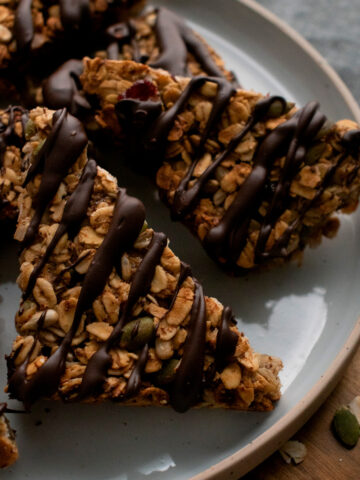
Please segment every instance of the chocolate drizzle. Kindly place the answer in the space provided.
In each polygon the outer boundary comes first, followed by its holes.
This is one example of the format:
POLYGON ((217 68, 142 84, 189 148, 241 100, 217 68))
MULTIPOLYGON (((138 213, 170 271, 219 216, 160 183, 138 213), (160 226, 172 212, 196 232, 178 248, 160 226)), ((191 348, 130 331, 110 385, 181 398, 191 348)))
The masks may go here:
MULTIPOLYGON (((349 154, 355 157, 359 154, 360 144, 360 130, 350 130, 343 135, 342 143, 345 148, 345 153, 339 157, 332 167, 329 168, 324 177, 321 186, 314 197, 310 200, 304 203, 304 204, 296 219, 289 225, 281 237, 276 241, 271 249, 267 254, 268 257, 285 256, 289 254, 286 248, 290 240, 292 234, 303 219, 309 209, 315 205, 321 197, 325 190, 329 185, 338 170, 349 154)), ((360 167, 359 164, 354 170, 353 175, 357 175, 360 167)))
POLYGON ((296 174, 300 165, 304 162, 309 144, 320 130, 327 118, 317 110, 319 106, 316 102, 311 102, 292 118, 298 117, 294 132, 288 148, 284 165, 282 169, 280 178, 276 186, 269 208, 261 226, 258 239, 255 250, 255 254, 257 258, 261 257, 263 258, 268 255, 265 251, 266 243, 276 220, 281 214, 284 209, 284 198, 288 193, 290 186, 292 180, 296 174))
MULTIPOLYGON (((22 364, 17 367, 10 377, 9 380, 8 390, 11 398, 15 398, 23 401, 25 408, 28 409, 32 402, 34 384, 36 388, 36 383, 33 379, 29 380, 27 378, 26 370, 36 345, 37 341, 37 336, 35 336, 34 341, 30 350, 25 360, 22 364)), ((41 315, 38 322, 38 333, 42 329, 45 319, 47 310, 45 310, 41 315)))
MULTIPOLYGON (((19 4, 16 10, 15 17, 14 32, 18 51, 25 53, 30 47, 34 37, 34 27, 32 15, 32 0, 20 0, 19 4)), ((63 26, 65 30, 75 30, 84 29, 89 22, 90 17, 89 0, 60 0, 60 15, 63 26)))
POLYGON ((177 116, 185 106, 193 92, 202 87, 207 80, 218 84, 218 93, 208 122, 204 133, 202 137, 198 150, 200 152, 211 130, 221 114, 234 90, 233 88, 226 80, 222 79, 200 76, 191 79, 189 83, 178 99, 170 109, 166 111, 161 112, 161 102, 157 100, 140 100, 129 98, 122 99, 117 103, 115 107, 119 122, 127 131, 134 130, 134 137, 139 145, 138 135, 142 134, 141 149, 161 161, 161 155, 166 147, 167 136, 175 121, 177 116))
POLYGON ((52 74, 43 82, 43 90, 42 88, 45 103, 49 108, 56 109, 64 107, 73 115, 78 116, 90 110, 91 108, 90 104, 83 94, 81 92, 79 86, 79 78, 83 71, 83 64, 81 60, 72 59, 67 61, 52 74))
POLYGON ((310 103, 292 117, 272 131, 263 141, 259 147, 254 157, 254 164, 251 172, 240 188, 233 202, 225 213, 219 224, 209 231, 204 242, 206 249, 213 255, 217 257, 228 257, 235 263, 243 248, 248 234, 248 225, 253 215, 260 204, 269 172, 275 160, 288 152, 286 164, 286 170, 276 189, 274 206, 270 210, 270 217, 266 220, 260 238, 260 243, 257 253, 263 246, 263 238, 267 239, 268 232, 267 221, 273 221, 273 209, 278 206, 278 200, 285 192, 294 170, 292 163, 294 159, 294 154, 298 156, 295 160, 301 160, 306 152, 305 146, 315 137, 326 119, 318 110, 318 104, 310 103), (291 144, 292 152, 288 151, 291 144))
POLYGON ((191 316, 189 329, 184 347, 184 351, 180 365, 177 370, 171 393, 171 402, 174 409, 179 412, 184 412, 199 401, 201 395, 205 349, 206 321, 206 309, 202 286, 194 278, 195 287, 194 300, 191 312, 191 316))
POLYGON ((144 371, 148 356, 149 347, 146 343, 141 352, 133 370, 128 381, 126 388, 125 397, 130 397, 136 395, 140 389, 141 385, 141 380, 143 372, 144 371))
POLYGON ((90 9, 89 0, 59 0, 60 8, 60 13, 62 24, 65 29, 79 30, 81 28, 85 28, 90 19, 90 9))
MULTIPOLYGON (((154 28, 160 50, 160 54, 155 60, 150 62, 149 65, 154 68, 162 68, 168 71, 173 75, 177 75, 186 76, 191 75, 187 67, 188 53, 191 53, 199 63, 202 69, 207 75, 220 78, 224 78, 224 74, 213 59, 207 47, 199 37, 188 27, 183 19, 166 8, 156 8, 156 19, 154 28)), ((141 63, 147 63, 149 59, 147 55, 141 54, 138 42, 136 37, 137 33, 135 21, 129 21, 113 25, 107 29, 107 35, 110 41, 107 50, 107 55, 109 59, 118 60, 121 52, 120 47, 127 43, 132 46, 132 60, 141 63)))
POLYGON ((186 24, 179 16, 165 8, 158 8, 155 26, 155 30, 160 48, 160 55, 156 60, 150 63, 150 66, 154 68, 162 68, 170 72, 171 74, 185 76, 189 75, 187 67, 187 60, 188 52, 192 53, 203 69, 209 76, 220 77, 224 77, 223 73, 212 58, 207 48, 203 43, 186 24))
MULTIPOLYGON (((91 307, 93 302, 102 292, 113 269, 120 269, 122 255, 131 248, 141 232, 145 219, 144 204, 119 189, 110 226, 84 277, 72 324, 57 349, 31 377, 27 378, 26 371, 37 342, 37 333, 34 342, 24 362, 16 368, 9 357, 9 392, 11 396, 21 400, 27 408, 40 397, 50 397, 57 393, 61 378, 65 371, 68 354, 82 318, 91 307)), ((182 285, 188 276, 194 279, 194 297, 190 318, 188 333, 184 346, 184 352, 170 388, 170 399, 175 410, 183 412, 200 400, 203 386, 203 374, 206 335, 206 305, 202 287, 192 275, 189 265, 182 263, 179 276, 168 310, 172 309, 182 285)), ((150 244, 132 280, 127 300, 120 310, 118 319, 110 336, 91 358, 85 370, 82 382, 75 400, 82 400, 100 393, 111 365, 110 350, 119 344, 125 325, 132 320, 132 312, 139 299, 147 295, 163 253, 167 245, 167 236, 162 233, 154 233, 150 244)), ((76 159, 84 148, 84 135, 79 128, 79 122, 63 110, 54 113, 52 130, 27 174, 25 185, 34 178, 36 174, 42 172, 39 193, 43 212, 76 159)), ((72 239, 77 233, 86 214, 92 193, 97 169, 95 160, 89 160, 85 166, 78 184, 66 202, 60 223, 43 256, 33 270, 23 297, 30 295, 37 279, 60 239, 67 232, 72 239)), ((148 342, 142 347, 127 384, 126 390, 120 400, 136 395, 140 389, 150 346, 148 342)), ((219 329, 216 358, 226 358, 225 350, 232 354, 235 334, 228 329, 233 317, 228 307, 224 312, 219 329)), ((39 223, 35 227, 34 217, 40 218, 37 209, 30 223, 32 230, 26 241, 31 241, 36 233, 39 223)), ((227 97, 227 92, 214 110, 214 116, 220 115, 227 97)), ((45 310, 38 321, 38 334, 43 329, 46 315, 45 310)), ((195 83, 200 86, 204 80, 198 78, 195 83)), ((138 324, 135 324, 133 335, 137 334, 138 324)))
POLYGON ((212 111, 200 141, 200 145, 196 152, 195 159, 188 171, 180 183, 175 193, 173 204, 171 205, 173 219, 182 218, 190 209, 198 198, 210 176, 214 173, 216 169, 237 146, 245 136, 261 119, 265 117, 272 105, 276 102, 280 102, 284 110, 286 105, 284 100, 280 97, 269 97, 258 102, 255 107, 254 112, 241 132, 232 139, 226 149, 216 157, 212 163, 200 176, 190 188, 187 187, 194 171, 203 153, 203 148, 209 134, 218 122, 222 113, 231 97, 232 91, 226 88, 226 83, 222 82, 219 86, 217 94, 214 101, 212 111), (222 89, 226 90, 223 93, 222 89))
POLYGON ((30 276, 28 284, 23 297, 25 299, 30 295, 34 287, 36 280, 62 236, 68 231, 73 238, 80 227, 87 210, 90 199, 97 170, 96 162, 93 160, 89 160, 84 169, 79 182, 76 188, 69 198, 64 208, 62 219, 54 235, 40 261, 34 268, 30 276))
POLYGON ((29 48, 33 38, 34 34, 34 28, 32 15, 31 8, 32 4, 32 0, 20 0, 15 15, 14 32, 16 40, 17 48, 19 51, 23 51, 29 48))
POLYGON ((233 313, 230 307, 224 307, 221 318, 217 336, 215 356, 215 362, 217 369, 221 369, 224 365, 227 359, 233 355, 237 344, 238 336, 236 333, 231 330, 230 326, 234 324, 235 322, 233 313))
POLYGON ((32 242, 35 236, 43 214, 59 187, 62 180, 66 175, 69 169, 73 164, 87 145, 87 136, 81 123, 74 117, 70 115, 63 109, 54 113, 53 120, 53 127, 51 132, 42 146, 28 172, 24 185, 34 178, 34 176, 42 170, 42 177, 38 193, 35 199, 35 211, 27 230, 23 243, 26 245, 32 242))
MULTIPOLYGON (((121 313, 119 313, 119 319, 108 339, 92 357, 87 366, 79 392, 79 398, 82 399, 99 391, 106 378, 107 370, 111 362, 109 351, 115 344, 119 342, 122 334, 122 329, 128 321, 132 309, 141 296, 145 296, 148 292, 154 275, 156 266, 159 264, 161 256, 167 244, 167 237, 162 233, 154 233, 151 243, 132 281, 127 301, 121 313)), ((142 360, 140 355, 138 367, 135 370, 134 377, 132 381, 132 388, 140 382, 137 378, 142 370, 141 364, 142 360)), ((137 226, 140 233, 143 223, 139 222, 137 226)))
POLYGON ((146 63, 148 59, 148 55, 141 55, 139 47, 136 37, 136 27, 133 21, 131 19, 126 22, 119 23, 109 26, 106 31, 107 37, 110 42, 107 48, 107 57, 111 60, 118 60, 120 55, 120 47, 126 44, 130 44, 132 47, 132 60, 138 63, 146 63))
MULTIPOLYGON (((226 265, 232 265, 236 263, 246 243, 251 219, 259 217, 258 210, 264 199, 270 204, 265 217, 260 219, 260 230, 255 251, 255 261, 258 263, 270 256, 288 256, 285 246, 291 235, 288 230, 276 243, 276 247, 270 252, 266 250, 267 241, 277 220, 284 212, 283 205, 288 196, 291 183, 295 176, 306 160, 307 151, 325 123, 326 118, 319 110, 319 105, 315 102, 311 102, 273 130, 260 141, 254 156, 252 171, 238 190, 237 195, 217 225, 211 228, 203 240, 204 245, 208 253, 226 265), (270 196, 267 186, 270 172, 276 160, 285 155, 285 161, 280 173, 280 177, 270 196)), ((192 154, 193 160, 188 170, 175 191, 170 207, 173 218, 185 220, 187 215, 194 207, 216 169, 236 148, 243 139, 259 122, 271 117, 278 117, 288 112, 288 106, 284 99, 278 96, 268 97, 258 101, 246 124, 198 178, 192 178, 195 170, 205 151, 205 144, 218 123, 235 90, 225 79, 201 76, 191 80, 175 103, 167 110, 161 112, 161 102, 156 98, 144 101, 136 98, 125 98, 120 100, 116 106, 116 112, 120 123, 139 154, 139 145, 146 158, 152 157, 151 166, 162 161, 166 150, 168 134, 193 93, 207 82, 217 83, 217 92, 214 98, 211 112, 199 142, 192 154)), ((359 132, 356 130, 346 133, 343 140, 347 152, 355 155, 359 146, 359 132)))
POLYGON ((144 207, 140 201, 132 197, 127 196, 124 190, 120 190, 118 196, 110 228, 101 245, 97 251, 85 277, 76 308, 72 325, 59 347, 28 381, 24 381, 23 377, 25 373, 26 366, 22 365, 16 369, 9 381, 9 391, 17 398, 23 401, 25 405, 30 405, 37 399, 41 397, 49 397, 57 391, 60 379, 65 369, 67 354, 70 348, 72 340, 78 328, 83 314, 102 291, 114 265, 118 265, 123 251, 131 247, 140 232, 145 218, 144 207), (22 383, 26 384, 26 388, 21 388, 22 383))

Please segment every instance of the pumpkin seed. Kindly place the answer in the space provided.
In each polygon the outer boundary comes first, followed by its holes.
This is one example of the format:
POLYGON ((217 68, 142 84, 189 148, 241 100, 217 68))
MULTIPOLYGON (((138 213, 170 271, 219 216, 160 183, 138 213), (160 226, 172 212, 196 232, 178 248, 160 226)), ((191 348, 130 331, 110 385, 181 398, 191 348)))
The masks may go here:
POLYGON ((160 385, 165 385, 170 383, 174 380, 176 372, 176 369, 179 363, 179 359, 172 359, 168 361, 156 375, 155 382, 160 385))
POLYGON ((340 407, 336 412, 333 419, 333 427, 335 435, 342 444, 348 448, 353 448, 357 444, 360 434, 360 428, 359 423, 355 415, 346 407, 340 407))
POLYGON ((152 317, 143 317, 131 321, 125 325, 123 329, 121 338, 120 343, 121 348, 127 348, 125 349, 135 350, 139 349, 151 341, 155 333, 154 322, 152 317))

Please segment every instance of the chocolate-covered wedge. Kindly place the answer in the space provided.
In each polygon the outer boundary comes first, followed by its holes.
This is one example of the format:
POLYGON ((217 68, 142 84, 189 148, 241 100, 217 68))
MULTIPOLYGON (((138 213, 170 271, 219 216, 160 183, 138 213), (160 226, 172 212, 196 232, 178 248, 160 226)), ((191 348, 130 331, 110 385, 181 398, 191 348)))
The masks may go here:
MULTIPOLYGON (((219 56, 203 39, 186 24, 185 20, 169 10, 162 8, 149 8, 141 15, 120 23, 112 25, 102 32, 95 45, 95 51, 88 49, 87 54, 91 56, 114 59, 131 60, 148 64, 155 68, 164 68, 173 75, 188 75, 193 76, 205 74, 227 79, 231 82, 235 81, 233 73, 225 69, 223 60, 219 56)), ((67 107, 70 112, 76 115, 84 117, 91 109, 91 104, 82 96, 79 77, 82 71, 82 60, 70 59, 62 65, 43 82, 42 92, 36 96, 46 105, 51 108, 67 107)))
POLYGON ((24 0, 2 0, 0 7, 0 91, 10 84, 14 84, 20 89, 24 88, 24 73, 30 73, 38 78, 45 74, 50 72, 64 61, 75 56, 89 54, 92 48, 98 48, 98 42, 108 26, 115 21, 125 20, 138 13, 145 4, 145 0, 63 0, 51 2, 24 0))
POLYGON ((222 305, 218 300, 205 296, 203 288, 191 271, 172 251, 164 234, 156 232, 147 225, 144 205, 121 188, 112 176, 87 156, 87 138, 81 123, 64 110, 54 112, 43 108, 37 108, 27 113, 26 140, 21 153, 23 164, 13 170, 23 188, 18 199, 19 216, 15 237, 21 244, 19 285, 23 293, 16 319, 16 327, 19 334, 8 357, 8 393, 28 406, 43 397, 68 401, 96 402, 108 399, 131 405, 170 405, 181 413, 193 406, 230 408, 244 410, 271 410, 280 396, 279 372, 282 362, 276 358, 255 353, 244 335, 238 331, 231 309, 222 305))
POLYGON ((85 93, 96 96, 100 105, 96 118, 99 127, 111 130, 143 169, 151 167, 156 173, 156 181, 163 199, 169 206, 173 218, 184 222, 201 241, 209 255, 226 268, 235 272, 299 257, 305 246, 319 243, 323 235, 331 237, 337 232, 338 220, 334 215, 338 211, 352 212, 357 206, 360 188, 360 127, 352 120, 342 120, 330 125, 316 102, 311 102, 299 109, 278 96, 264 96, 258 93, 235 88, 224 79, 201 76, 193 79, 179 77, 132 62, 95 59, 85 59, 81 80, 85 93))

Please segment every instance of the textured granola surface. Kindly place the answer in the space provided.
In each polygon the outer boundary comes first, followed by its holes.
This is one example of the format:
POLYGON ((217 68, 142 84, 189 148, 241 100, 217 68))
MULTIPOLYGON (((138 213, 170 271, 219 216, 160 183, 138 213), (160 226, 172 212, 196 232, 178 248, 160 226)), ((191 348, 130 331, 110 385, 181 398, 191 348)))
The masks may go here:
POLYGON ((15 441, 15 435, 7 419, 3 413, 0 416, 0 468, 4 468, 10 466, 17 460, 18 456, 18 450, 15 441))
MULTIPOLYGON (((71 329, 78 301, 88 272, 92 267, 94 257, 109 233, 120 192, 116 180, 102 168, 97 167, 93 188, 85 216, 75 237, 68 232, 63 234, 37 277, 31 292, 26 293, 32 273, 44 255, 60 223, 70 197, 77 188, 88 159, 86 148, 66 174, 43 215, 33 240, 24 246, 20 256, 20 274, 17 282, 24 294, 16 319, 17 336, 8 360, 11 392, 11 375, 24 368, 24 382, 29 383, 63 345, 63 340, 71 329)), ((134 303, 119 341, 108 350, 111 360, 100 394, 87 396, 84 400, 90 403, 110 399, 136 405, 166 405, 171 403, 169 387, 181 366, 187 339, 192 329, 191 321, 199 289, 198 283, 189 273, 178 286, 183 264, 167 245, 154 271, 149 290, 134 303), (126 395, 130 379, 139 362, 144 341, 149 345, 140 388, 135 395, 126 395)), ((278 375, 282 362, 276 358, 255 353, 244 336, 231 321, 228 328, 235 337, 234 351, 220 367, 216 363, 217 340, 225 308, 214 298, 204 296, 204 350, 202 376, 205 382, 196 406, 221 407, 248 410, 270 410, 281 395, 278 375)), ((133 246, 128 246, 121 256, 120 264, 113 268, 102 291, 82 314, 77 331, 73 335, 59 384, 50 397, 57 399, 76 400, 88 365, 92 357, 102 348, 116 328, 119 316, 126 308, 130 292, 140 266, 149 253, 156 234, 145 223, 133 246)), ((27 164, 19 170, 22 181, 27 169, 53 129, 53 112, 40 107, 30 111, 27 127, 27 141, 22 150, 22 158, 27 164)), ((21 192, 18 200, 19 216, 15 239, 23 241, 36 208, 36 201, 43 174, 37 173, 21 192)))
MULTIPOLYGON (((235 76, 225 68, 224 63, 217 53, 195 32, 189 28, 184 19, 165 8, 148 8, 143 14, 133 17, 128 21, 114 24, 103 30, 93 45, 88 45, 83 54, 103 58, 132 60, 161 68, 165 68, 173 75, 188 75, 195 76, 203 74, 207 74, 233 81, 235 76)), ((82 92, 79 77, 82 71, 82 65, 81 60, 70 59, 64 63, 48 77, 42 85, 35 89, 34 96, 38 104, 43 104, 53 109, 67 107, 72 114, 87 119, 91 105, 82 92)))
MULTIPOLYGON (((231 268, 250 269, 265 263, 280 263, 289 258, 298 259, 305 246, 319 244, 323 235, 330 237, 335 235, 338 225, 338 219, 332 215, 340 210, 350 212, 356 208, 360 190, 358 125, 350 120, 342 120, 331 125, 327 124, 298 152, 303 156, 289 177, 280 207, 272 205, 272 198, 277 187, 283 181, 285 168, 290 149, 273 156, 271 166, 267 172, 260 203, 254 207, 247 219, 246 238, 238 254, 230 260, 231 268), (260 259, 256 251, 261 230, 268 218, 270 210, 273 216, 260 259), (344 141, 351 134, 356 134, 357 138, 351 148, 344 141)), ((234 92, 214 128, 208 132, 199 156, 198 148, 217 99, 218 89, 216 83, 208 81, 194 91, 180 110, 166 133, 166 142, 157 167, 156 180, 163 198, 173 211, 176 199, 185 177, 188 191, 198 183, 204 173, 229 146, 232 140, 244 130, 254 116, 256 105, 269 98, 255 92, 239 89, 234 92)), ((191 208, 180 218, 201 241, 226 217, 235 199, 239 200, 247 180, 251 178, 255 167, 256 156, 263 141, 291 123, 291 119, 299 118, 302 113, 290 103, 283 110, 264 117, 253 125, 207 179, 191 208)), ((181 99, 190 82, 188 78, 175 78, 164 71, 157 71, 146 66, 128 62, 94 59, 84 59, 83 88, 87 93, 98 97, 101 107, 96 117, 99 126, 114 131, 117 138, 126 137, 127 131, 119 120, 116 110, 127 91, 140 82, 147 81, 156 87, 162 111, 171 112, 181 99)), ((220 253, 216 259, 222 263, 229 263, 220 253)), ((140 128, 136 137, 139 144, 143 133, 140 128)))
POLYGON ((85 25, 80 25, 81 22, 87 22, 91 18, 91 26, 96 29, 103 24, 107 25, 110 23, 105 23, 107 12, 111 11, 111 18, 123 19, 135 14, 139 11, 144 4, 144 0, 117 0, 113 2, 105 0, 91 0, 79 3, 79 11, 67 11, 66 2, 54 2, 47 4, 39 0, 35 0, 29 3, 23 0, 2 0, 0 7, 0 69, 7 68, 13 61, 15 56, 28 45, 32 54, 42 51, 47 55, 49 46, 60 40, 63 42, 66 37, 70 36, 81 27, 82 33, 86 33, 85 25), (32 24, 31 29, 26 23, 28 19, 32 24))

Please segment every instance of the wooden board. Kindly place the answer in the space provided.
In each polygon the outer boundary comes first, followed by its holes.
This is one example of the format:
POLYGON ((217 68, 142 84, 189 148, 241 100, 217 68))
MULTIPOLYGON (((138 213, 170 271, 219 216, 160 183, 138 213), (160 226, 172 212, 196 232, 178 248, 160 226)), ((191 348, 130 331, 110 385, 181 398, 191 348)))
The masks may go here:
POLYGON ((339 385, 325 403, 300 431, 292 438, 305 444, 308 452, 304 462, 299 465, 287 465, 277 452, 255 469, 244 477, 244 480, 360 480, 360 441, 354 449, 349 450, 340 445, 334 437, 330 429, 331 422, 335 411, 339 406, 348 404, 355 396, 360 395, 360 348, 352 361, 339 385))

